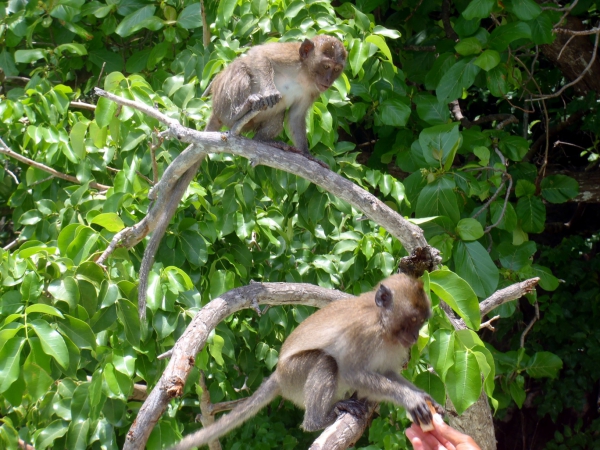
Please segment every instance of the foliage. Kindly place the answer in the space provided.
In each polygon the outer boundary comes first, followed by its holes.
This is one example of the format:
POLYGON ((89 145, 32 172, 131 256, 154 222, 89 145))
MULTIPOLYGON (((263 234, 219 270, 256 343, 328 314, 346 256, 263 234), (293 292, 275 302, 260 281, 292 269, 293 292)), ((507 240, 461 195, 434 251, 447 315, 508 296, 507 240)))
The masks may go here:
MULTIPOLYGON (((91 88, 98 84, 118 95, 152 105, 189 126, 202 129, 211 104, 200 96, 214 75, 250 45, 273 40, 294 41, 321 31, 341 38, 350 52, 346 72, 314 105, 307 121, 311 151, 342 175, 370 191, 423 228, 430 243, 441 250, 446 267, 427 276, 435 305, 443 298, 474 331, 479 328, 478 301, 516 281, 539 275, 543 289, 554 290, 558 283, 547 268, 531 262, 538 248, 528 237, 545 229, 546 202, 561 203, 577 195, 577 183, 561 174, 540 179, 535 165, 524 160, 531 144, 518 127, 465 126, 451 119, 448 103, 458 99, 483 113, 509 111, 506 98, 519 96, 530 84, 525 67, 532 63, 532 47, 552 41, 551 29, 561 16, 530 1, 500 3, 480 0, 454 2, 451 19, 459 42, 445 36, 442 24, 432 19, 441 9, 441 1, 331 3, 323 1, 229 0, 206 4, 212 42, 205 48, 199 4, 190 2, 140 2, 9 2, 0 4, 0 67, 8 77, 0 104, 0 134, 10 149, 77 178, 79 185, 53 178, 41 170, 7 159, 0 171, 0 202, 10 210, 21 244, 13 251, 0 251, 0 440, 13 449, 19 436, 37 448, 119 448, 141 404, 129 399, 135 382, 154 386, 165 365, 155 357, 171 348, 195 312, 209 300, 250 280, 308 282, 359 294, 393 272, 404 251, 400 243, 347 204, 298 177, 225 155, 211 156, 189 188, 162 244, 149 281, 149 329, 138 323, 136 281, 143 248, 117 249, 104 272, 94 261, 118 230, 136 223, 147 213, 153 150, 161 172, 184 147, 177 141, 156 142, 157 122, 132 109, 89 97, 91 88), (377 140, 367 166, 357 163, 357 139, 377 140), (386 171, 391 162, 408 175, 402 183, 386 171), (75 100, 98 103, 95 113, 73 107, 75 100), (90 187, 92 180, 110 186, 106 193, 90 187), (24 88, 10 76, 30 77, 24 88), (435 46, 435 51, 411 50, 412 46, 435 46)), ((406 375, 441 401, 447 394, 462 412, 485 390, 495 406, 506 406, 504 392, 521 405, 525 376, 555 376, 560 364, 546 346, 514 347, 504 355, 491 350, 473 330, 455 332, 438 307, 416 346, 406 375), (552 370, 535 370, 548 360, 552 370), (502 384, 494 386, 495 374, 502 374, 502 384)), ((221 324, 199 356, 185 394, 158 423, 147 446, 152 449, 171 443, 195 428, 199 370, 205 371, 212 402, 243 397, 274 367, 282 340, 311 310, 275 307, 260 317, 245 311, 221 324)), ((283 433, 298 423, 299 413, 286 404, 289 414, 262 414, 227 438, 233 449, 252 435, 253 448, 302 448, 311 437, 297 431, 283 433)), ((405 447, 403 436, 384 437, 396 424, 378 419, 368 438, 376 449, 405 447)), ((543 89, 554 90, 561 80, 550 69, 535 79, 543 89)), ((514 304, 500 308, 505 318, 514 312, 514 304)), ((542 310, 554 308, 533 296, 542 310)))

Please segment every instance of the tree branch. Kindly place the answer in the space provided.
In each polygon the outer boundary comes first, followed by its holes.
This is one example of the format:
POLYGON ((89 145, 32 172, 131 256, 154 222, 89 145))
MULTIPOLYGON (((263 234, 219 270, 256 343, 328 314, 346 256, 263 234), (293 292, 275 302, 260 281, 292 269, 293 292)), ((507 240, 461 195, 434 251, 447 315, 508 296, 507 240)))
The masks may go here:
MULTIPOLYGON (((49 173, 55 177, 69 181, 76 184, 82 184, 76 177, 59 172, 52 168, 43 164, 30 159, 11 150, 4 141, 0 137, 0 154, 4 154, 19 161, 46 172, 49 173)), ((107 190, 111 187, 94 182, 90 182, 88 186, 103 191, 107 190)))
POLYGON ((353 297, 348 294, 307 284, 275 283, 255 283, 229 291, 211 301, 196 314, 183 334, 176 343, 173 349, 172 357, 156 386, 152 390, 139 412, 127 435, 123 450, 143 449, 153 428, 167 407, 171 399, 182 395, 185 382, 194 364, 197 353, 203 348, 210 333, 221 321, 236 311, 252 308, 255 303, 272 305, 297 304, 320 307, 339 299, 353 297))

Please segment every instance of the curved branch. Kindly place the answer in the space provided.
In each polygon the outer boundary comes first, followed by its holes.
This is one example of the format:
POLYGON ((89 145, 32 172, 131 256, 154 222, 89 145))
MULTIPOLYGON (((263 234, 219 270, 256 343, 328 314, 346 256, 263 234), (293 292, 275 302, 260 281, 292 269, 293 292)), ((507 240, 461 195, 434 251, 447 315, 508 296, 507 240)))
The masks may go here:
POLYGON ((220 322, 231 314, 242 309, 253 309, 255 304, 281 305, 286 304, 298 304, 321 307, 333 301, 353 296, 338 291, 322 288, 308 284, 274 283, 254 283, 230 291, 211 301, 196 314, 183 334, 176 343, 173 349, 172 357, 156 386, 152 390, 147 399, 140 409, 137 417, 127 435, 123 450, 143 449, 153 428, 169 404, 171 398, 181 396, 187 378, 194 365, 196 355, 203 348, 210 333, 220 322))
POLYGON ((169 134, 182 142, 195 144, 184 151, 168 166, 162 178, 153 188, 149 196, 156 199, 156 203, 146 218, 120 235, 123 245, 131 247, 141 241, 154 228, 158 214, 162 209, 161 205, 170 201, 169 193, 180 175, 207 153, 230 153, 250 159, 253 165, 264 165, 298 175, 308 180, 339 198, 344 200, 363 213, 370 219, 384 228, 401 242, 409 254, 419 247, 426 247, 427 243, 421 229, 404 218, 370 193, 359 187, 350 181, 299 154, 283 151, 260 142, 222 132, 203 132, 184 127, 175 120, 168 117, 150 106, 116 96, 97 88, 95 92, 100 96, 105 97, 119 104, 135 108, 167 125, 169 134))

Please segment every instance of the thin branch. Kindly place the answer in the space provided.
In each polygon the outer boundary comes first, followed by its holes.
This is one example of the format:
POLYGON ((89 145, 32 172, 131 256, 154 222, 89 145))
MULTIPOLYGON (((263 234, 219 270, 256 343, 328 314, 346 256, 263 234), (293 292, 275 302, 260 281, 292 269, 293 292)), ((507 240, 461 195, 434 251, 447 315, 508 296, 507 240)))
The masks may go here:
POLYGON ((528 293, 532 292, 540 281, 540 277, 536 277, 520 282, 516 283, 505 288, 497 291, 489 297, 480 303, 480 313, 481 317, 487 314, 494 309, 503 304, 517 299, 528 293))
POLYGON ((591 57, 587 65, 576 79, 569 83, 565 85, 558 91, 553 94, 537 96, 530 101, 538 100, 542 100, 559 97, 567 89, 575 85, 581 81, 585 75, 591 68, 595 61, 599 42, 600 31, 600 27, 595 29, 595 33, 589 33, 592 34, 596 34, 593 52, 591 57))
POLYGON ((31 445, 26 443, 26 442, 19 438, 18 441, 18 446, 20 450, 36 450, 34 449, 36 448, 31 445))
POLYGON ((456 42, 459 41, 459 37, 453 28, 450 19, 450 0, 442 0, 442 9, 441 13, 444 30, 447 37, 448 38, 456 42))
MULTIPOLYGON (((46 172, 52 174, 54 177, 66 180, 77 184, 81 184, 80 182, 76 177, 59 172, 52 168, 43 164, 30 159, 11 150, 0 137, 0 154, 4 154, 19 161, 46 172)), ((103 191, 107 190, 111 187, 94 182, 90 182, 88 186, 103 191)))
POLYGON ((540 319, 540 316, 538 302, 536 301, 534 305, 535 310, 535 314, 534 316, 522 334, 520 340, 520 347, 523 348, 524 346, 525 338, 533 326, 536 321, 540 319))
POLYGON ((488 233, 494 228, 499 225, 502 220, 504 217, 508 203, 509 197, 512 190, 513 183, 512 176, 506 172, 506 176, 508 179, 509 186, 508 186, 502 210, 497 221, 493 224, 489 226, 485 229, 484 233, 488 233))
POLYGON ((483 323, 481 323, 480 328, 486 328, 492 330, 490 331, 495 331, 495 329, 492 325, 493 322, 497 320, 501 317, 500 315, 496 315, 487 321, 483 323))
POLYGON ((84 102, 72 101, 69 105, 75 108, 83 109, 93 111, 97 110, 96 109, 96 105, 85 103, 84 102))
POLYGON ((15 247, 19 244, 19 240, 18 238, 12 241, 4 247, 3 246, 3 250, 10 250, 15 247))
POLYGON ((587 35, 598 34, 600 31, 600 27, 596 27, 589 30, 583 30, 579 31, 562 28, 555 28, 554 27, 553 32, 571 35, 574 36, 583 36, 587 35))
POLYGON ((501 184, 496 191, 476 213, 471 216, 471 218, 475 219, 476 218, 489 207, 492 202, 498 197, 500 193, 503 189, 506 183, 507 182, 503 180, 501 184))

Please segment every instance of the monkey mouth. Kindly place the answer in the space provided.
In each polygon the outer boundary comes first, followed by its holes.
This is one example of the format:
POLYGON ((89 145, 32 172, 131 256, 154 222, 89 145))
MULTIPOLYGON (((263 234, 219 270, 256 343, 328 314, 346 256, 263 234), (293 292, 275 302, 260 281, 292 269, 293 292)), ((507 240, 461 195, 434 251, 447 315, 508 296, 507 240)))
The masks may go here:
POLYGON ((398 339, 402 346, 409 348, 413 346, 416 342, 413 338, 405 336, 406 335, 401 334, 399 336, 398 334, 398 339))
POLYGON ((325 84, 319 83, 317 81, 316 85, 319 91, 324 92, 329 88, 329 86, 325 84))

